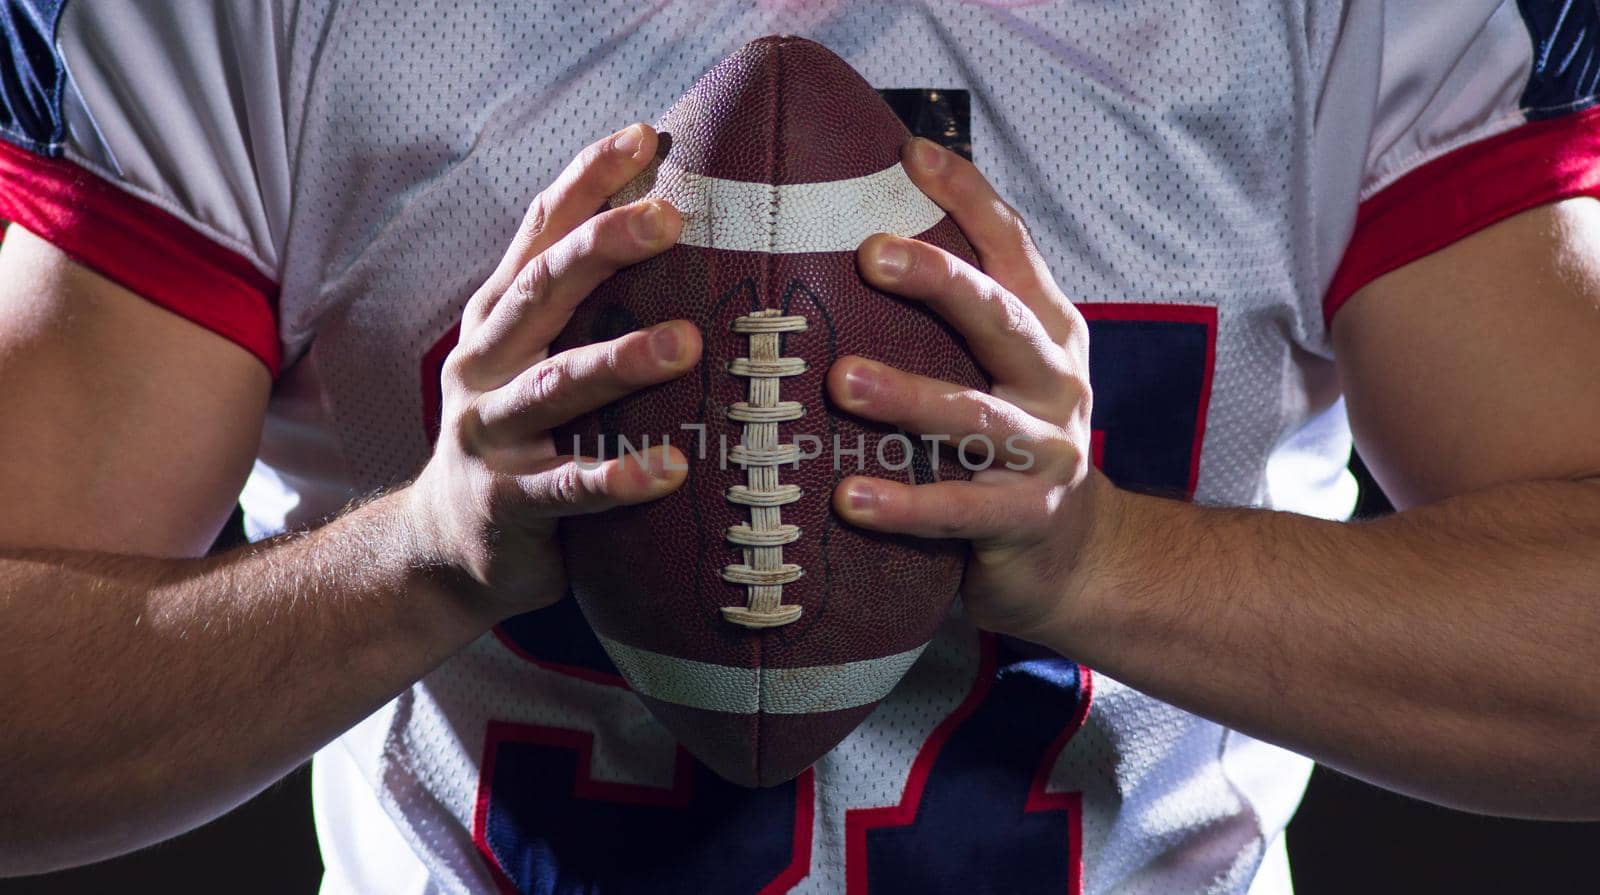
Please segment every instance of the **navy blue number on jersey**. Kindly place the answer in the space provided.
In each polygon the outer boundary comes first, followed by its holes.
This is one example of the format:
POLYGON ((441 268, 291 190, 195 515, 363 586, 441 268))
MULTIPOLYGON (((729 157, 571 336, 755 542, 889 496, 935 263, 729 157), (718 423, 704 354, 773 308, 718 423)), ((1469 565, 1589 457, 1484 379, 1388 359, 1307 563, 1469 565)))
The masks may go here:
MULTIPOLYGON (((475 840, 505 891, 529 893, 784 892, 809 873, 815 794, 813 772, 773 788, 749 790, 723 782, 680 749, 672 788, 597 782, 590 773, 591 733, 540 726, 496 723, 488 729, 474 829, 475 840)), ((850 891, 883 893, 941 891, 943 886, 974 893, 1079 892, 1081 837, 1077 794, 1046 792, 1047 774, 1089 707, 1089 672, 1074 663, 1005 639, 983 634, 979 672, 967 697, 928 739, 917 758, 898 806, 847 813, 847 869, 850 891)), ((570 599, 550 609, 511 619, 496 632, 510 649, 542 667, 611 686, 625 686, 570 599)))
POLYGON ((1094 462, 1118 487, 1191 499, 1196 488, 1214 365, 1217 319, 1214 306, 1096 303, 1077 306, 1090 325, 1090 378, 1094 396, 1092 449, 1094 462))
POLYGON ((1078 794, 1046 792, 1047 776, 1070 738, 1081 727, 1090 706, 1090 672, 1077 664, 1009 639, 981 634, 981 658, 973 686, 963 703, 932 733, 914 761, 900 803, 891 807, 853 810, 846 814, 846 873, 850 895, 952 891, 985 895, 1038 895, 1081 892, 1081 801, 1078 794))
MULTIPOLYGON (((532 893, 773 893, 786 891, 809 871, 814 799, 811 770, 778 788, 748 789, 725 782, 678 747, 673 785, 669 788, 596 781, 589 770, 594 738, 588 732, 519 724, 493 723, 488 730, 473 835, 505 892, 532 893)), ((514 652, 543 667, 606 686, 626 687, 571 598, 548 609, 514 618, 500 625, 495 634, 514 652)))
MULTIPOLYGON (((479 848, 508 893, 782 892, 806 876, 811 860, 815 792, 812 771, 776 788, 747 790, 728 785, 679 749, 674 784, 661 788, 596 781, 590 773, 591 733, 497 722, 488 729, 473 833, 479 848)), ((1075 893, 1081 891, 1081 807, 1077 793, 1047 792, 1048 773, 1089 710, 1091 676, 1087 668, 1006 639, 984 635, 979 670, 967 698, 936 729, 918 753, 897 805, 846 812, 846 876, 853 895, 938 891, 985 893, 1075 893)), ((1214 359, 1216 316, 1214 308, 1131 304, 1081 304, 1091 330, 1095 462, 1120 486, 1191 497, 1195 490, 1214 359)), ((570 599, 549 609, 505 622, 496 633, 510 649, 540 666, 608 686, 626 687, 570 599)), ((449 347, 428 354, 435 366, 449 347)))

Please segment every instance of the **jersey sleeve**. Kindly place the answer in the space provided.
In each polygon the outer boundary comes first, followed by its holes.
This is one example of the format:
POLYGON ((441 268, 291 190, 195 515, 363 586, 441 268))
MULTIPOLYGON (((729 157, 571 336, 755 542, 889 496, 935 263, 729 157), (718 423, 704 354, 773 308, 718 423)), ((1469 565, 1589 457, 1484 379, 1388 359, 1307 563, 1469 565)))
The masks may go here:
POLYGON ((1332 65, 1317 125, 1327 158, 1343 150, 1359 183, 1360 204, 1323 298, 1324 319, 1329 322, 1347 299, 1370 281, 1518 212, 1569 197, 1600 194, 1600 109, 1595 108, 1600 66, 1600 7, 1568 0, 1391 0, 1353 4, 1332 65), (1352 16, 1381 5, 1381 13, 1359 23, 1352 16), (1348 141, 1365 133, 1365 154, 1348 141))
POLYGON ((0 0, 0 217, 29 229, 98 273, 251 351, 276 375, 281 357, 276 318, 278 250, 288 206, 288 169, 275 3, 148 3, 141 0, 0 0))

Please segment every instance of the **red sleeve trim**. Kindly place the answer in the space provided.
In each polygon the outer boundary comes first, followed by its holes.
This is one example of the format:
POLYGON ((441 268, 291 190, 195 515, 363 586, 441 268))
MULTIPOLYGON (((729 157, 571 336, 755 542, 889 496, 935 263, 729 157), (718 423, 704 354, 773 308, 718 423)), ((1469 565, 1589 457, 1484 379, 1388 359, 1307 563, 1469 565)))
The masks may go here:
POLYGON ((0 219, 10 220, 38 235, 97 272, 157 304, 236 343, 262 361, 276 378, 281 361, 277 327, 277 286, 240 254, 222 247, 170 213, 107 182, 70 161, 39 156, 0 141, 0 219))
POLYGON ((1361 204, 1351 240, 1324 300, 1324 316, 1327 323, 1352 295, 1373 280, 1505 218, 1537 206, 1579 195, 1600 195, 1600 106, 1579 113, 1531 123, 1461 148, 1417 168, 1361 204))

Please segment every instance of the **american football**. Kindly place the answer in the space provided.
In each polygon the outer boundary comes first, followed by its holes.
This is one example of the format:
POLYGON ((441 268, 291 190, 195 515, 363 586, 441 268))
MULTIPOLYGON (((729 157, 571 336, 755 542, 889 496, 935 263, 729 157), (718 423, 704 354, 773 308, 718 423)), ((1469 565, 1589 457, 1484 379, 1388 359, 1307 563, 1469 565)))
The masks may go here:
POLYGON ((575 596, 609 654, 641 699, 690 751, 725 778, 747 786, 775 785, 800 774, 852 731, 914 662, 951 606, 961 575, 963 545, 869 533, 840 523, 831 510, 831 491, 841 477, 858 471, 914 483, 967 476, 952 445, 908 435, 840 413, 824 397, 824 376, 835 359, 856 353, 917 374, 975 387, 987 382, 958 337, 929 311, 866 286, 857 271, 855 251, 864 238, 879 232, 913 236, 971 260, 973 253, 954 223, 910 181, 899 160, 909 133, 877 93, 844 61, 814 41, 770 36, 751 42, 710 70, 661 118, 658 161, 612 200, 615 206, 653 195, 673 203, 685 220, 679 245, 610 279, 580 307, 551 351, 611 338, 666 320, 688 318, 702 330, 705 349, 698 373, 635 394, 558 431, 559 450, 608 456, 668 438, 690 458, 687 486, 660 501, 561 520, 562 549, 575 596))
POLYGON ((1313 895, 1594 891, 1600 786, 1600 0, 1322 0, 833 2, 0 0, 0 895, 124 892, 583 895, 1313 895))

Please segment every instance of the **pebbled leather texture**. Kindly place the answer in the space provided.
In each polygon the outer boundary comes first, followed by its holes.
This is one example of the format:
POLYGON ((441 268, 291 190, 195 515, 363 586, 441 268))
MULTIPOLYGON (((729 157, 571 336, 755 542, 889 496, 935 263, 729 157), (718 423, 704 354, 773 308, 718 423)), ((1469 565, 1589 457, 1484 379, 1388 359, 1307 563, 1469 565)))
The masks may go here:
MULTIPOLYGON (((874 534, 845 525, 830 509, 833 486, 856 469, 856 457, 843 454, 835 469, 833 439, 848 451, 864 437, 866 473, 913 483, 969 477, 946 444, 933 454, 914 434, 909 459, 901 441, 884 442, 884 457, 896 470, 880 466, 876 446, 894 430, 840 413, 824 396, 825 373, 836 358, 855 353, 919 374, 984 389, 988 382, 952 329, 922 307, 867 287, 858 274, 853 251, 781 252, 720 249, 714 245, 681 245, 611 278, 580 306, 552 349, 560 351, 672 319, 689 318, 704 334, 704 359, 692 374, 624 399, 557 431, 557 448, 570 453, 577 435, 583 453, 593 456, 603 435, 608 457, 617 455, 616 435, 657 445, 665 434, 690 457, 685 487, 658 502, 561 520, 560 539, 574 595, 602 639, 682 661, 684 681, 712 680, 697 663, 739 668, 820 669, 905 653, 925 645, 949 610, 961 577, 966 545, 874 534), (807 318, 806 331, 782 334, 780 356, 805 360, 805 373, 780 379, 779 398, 804 404, 803 418, 779 424, 779 443, 814 436, 822 456, 779 468, 778 481, 801 487, 801 498, 781 508, 781 522, 801 527, 799 539, 783 546, 782 562, 799 564, 804 576, 782 587, 782 603, 802 608, 798 620, 759 631, 731 624, 719 610, 746 602, 746 587, 723 581, 723 567, 741 561, 741 549, 725 538, 728 527, 751 521, 751 508, 727 500, 729 486, 746 484, 746 471, 721 455, 739 443, 746 424, 727 418, 728 406, 749 399, 749 380, 727 372, 728 361, 751 355, 751 338, 732 330, 732 320, 762 308, 807 318), (698 456, 700 437, 680 424, 705 426, 705 457, 698 456)), ((774 205, 788 196, 777 185, 824 184, 875 175, 898 164, 907 131, 874 91, 844 61, 815 43, 796 38, 764 38, 749 44, 710 71, 663 117, 663 167, 697 176, 770 185, 774 205)), ((722 776, 745 785, 774 785, 798 775, 859 724, 877 700, 846 699, 854 677, 818 688, 818 703, 805 713, 725 712, 706 709, 726 694, 710 694, 696 708, 659 699, 660 681, 631 681, 643 699, 689 750, 722 776)), ((828 227, 861 212, 841 189, 841 201, 812 202, 819 220, 773 212, 785 227, 828 227)), ((973 253, 952 220, 941 218, 917 237, 973 261, 973 253)), ((623 195, 663 194, 650 171, 623 195)))

